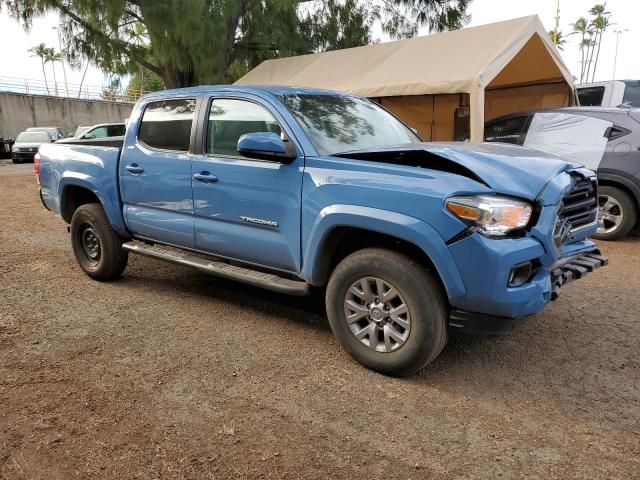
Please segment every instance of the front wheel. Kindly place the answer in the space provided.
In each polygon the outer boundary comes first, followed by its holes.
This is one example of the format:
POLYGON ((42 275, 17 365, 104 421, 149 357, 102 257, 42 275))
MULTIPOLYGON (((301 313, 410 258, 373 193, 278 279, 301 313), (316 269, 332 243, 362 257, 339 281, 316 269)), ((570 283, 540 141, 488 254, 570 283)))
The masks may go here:
POLYGON ((73 214, 70 230, 73 251, 79 265, 87 275, 96 280, 103 281, 113 280, 121 275, 126 267, 128 259, 128 253, 122 249, 122 241, 119 235, 113 230, 101 205, 94 203, 81 205, 73 214))
POLYGON ((433 361, 443 349, 447 341, 447 326, 448 312, 447 303, 439 283, 429 271, 412 259, 400 253, 384 249, 371 248, 361 250, 346 257, 334 270, 327 286, 326 303, 328 317, 333 333, 344 348, 358 361, 367 367, 385 374, 400 376, 411 375, 433 361))
POLYGON ((633 229, 637 222, 637 213, 635 203, 631 197, 624 191, 618 188, 610 186, 601 186, 599 189, 599 216, 600 224, 596 234, 592 237, 602 240, 617 240, 623 238, 633 229))

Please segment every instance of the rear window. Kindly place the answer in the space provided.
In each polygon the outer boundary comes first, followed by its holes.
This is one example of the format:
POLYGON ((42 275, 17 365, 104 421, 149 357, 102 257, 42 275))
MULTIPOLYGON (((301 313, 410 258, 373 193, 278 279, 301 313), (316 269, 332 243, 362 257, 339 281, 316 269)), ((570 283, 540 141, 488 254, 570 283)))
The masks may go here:
POLYGON ((623 104, 634 107, 640 107, 640 81, 625 81, 626 86, 624 95, 623 100, 623 104))
POLYGON ((150 102, 146 107, 139 127, 138 140, 149 147, 166 150, 185 152, 189 150, 191 130, 193 121, 196 101, 195 99, 180 99, 154 102, 150 102))
POLYGON ((521 115, 506 118, 489 123, 485 128, 485 141, 490 142, 498 142, 516 144, 521 144, 520 139, 528 119, 528 115, 521 115))
POLYGON ((605 86, 595 86, 593 87, 586 87, 577 89, 579 100, 581 106, 601 106, 602 104, 605 91, 605 86))

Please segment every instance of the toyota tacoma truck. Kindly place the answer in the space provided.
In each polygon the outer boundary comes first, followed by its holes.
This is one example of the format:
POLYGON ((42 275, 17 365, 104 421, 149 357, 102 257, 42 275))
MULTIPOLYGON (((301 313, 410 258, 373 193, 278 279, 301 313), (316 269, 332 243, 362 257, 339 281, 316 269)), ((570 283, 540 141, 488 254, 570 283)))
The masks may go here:
POLYGON ((557 297, 562 286, 608 263, 588 238, 597 228, 597 181, 593 171, 541 153, 505 144, 423 143, 414 131, 376 103, 353 95, 304 88, 226 86, 188 88, 143 96, 134 109, 121 147, 51 144, 42 146, 35 163, 43 206, 59 214, 68 225, 73 253, 84 273, 101 282, 118 278, 126 268, 129 253, 151 257, 286 294, 305 295, 315 288, 324 290, 328 322, 341 345, 363 365, 386 374, 409 375, 436 359, 452 333, 498 334, 537 312, 557 297))

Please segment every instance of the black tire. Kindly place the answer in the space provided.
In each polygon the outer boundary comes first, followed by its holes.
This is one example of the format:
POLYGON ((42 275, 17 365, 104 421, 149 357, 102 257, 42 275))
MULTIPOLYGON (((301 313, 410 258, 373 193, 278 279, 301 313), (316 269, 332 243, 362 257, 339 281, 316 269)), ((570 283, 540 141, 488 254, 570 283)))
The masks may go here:
MULTIPOLYGON (((356 252, 345 258, 334 270, 328 283, 325 302, 330 325, 334 334, 342 346, 358 361, 366 367, 384 374, 396 376, 407 376, 415 373, 434 360, 440 353, 447 342, 448 305, 440 284, 428 270, 406 255, 389 250, 376 248, 368 248, 356 252), (383 352, 374 350, 357 338, 348 323, 345 304, 349 290, 353 284, 363 277, 374 277, 382 280, 394 288, 400 293, 410 312, 410 328, 405 343, 395 350, 383 352)), ((370 323, 373 317, 369 316, 361 321, 370 323)))
POLYGON ((122 249, 122 239, 112 228, 101 205, 96 203, 80 205, 73 215, 70 229, 73 252, 78 263, 85 273, 92 278, 99 281, 108 281, 119 277, 127 267, 128 253, 122 249))
POLYGON ((599 187, 600 203, 600 207, 602 208, 603 197, 608 197, 614 200, 617 204, 615 208, 619 210, 622 216, 622 221, 615 228, 606 230, 599 228, 598 232, 592 238, 611 241, 621 239, 630 233, 637 223, 638 214, 636 204, 629 194, 619 188, 606 185, 599 187))
POLYGON ((13 158, 12 161, 14 164, 21 164, 22 162, 22 160, 21 159, 13 158))

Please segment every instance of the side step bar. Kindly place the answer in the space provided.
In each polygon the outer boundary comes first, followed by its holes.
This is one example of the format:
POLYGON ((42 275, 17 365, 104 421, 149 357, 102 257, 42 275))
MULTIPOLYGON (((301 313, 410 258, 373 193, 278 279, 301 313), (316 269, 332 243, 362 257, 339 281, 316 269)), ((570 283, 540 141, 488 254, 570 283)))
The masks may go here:
POLYGON ((123 244, 123 249, 130 252, 184 266, 190 267, 206 273, 244 283, 281 293, 299 296, 307 295, 310 290, 310 285, 304 281, 288 279, 275 274, 267 273, 233 265, 211 259, 204 259, 186 252, 131 241, 123 244))

